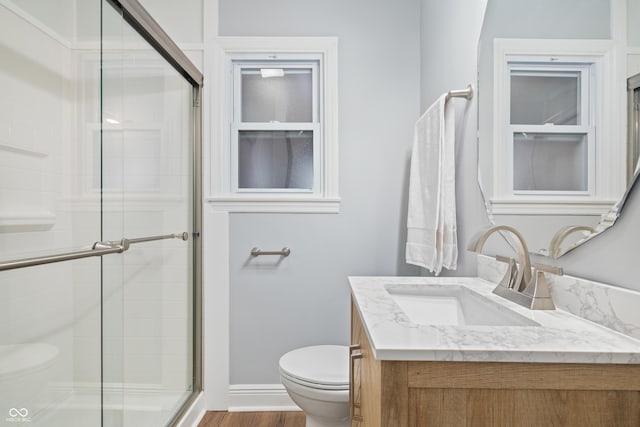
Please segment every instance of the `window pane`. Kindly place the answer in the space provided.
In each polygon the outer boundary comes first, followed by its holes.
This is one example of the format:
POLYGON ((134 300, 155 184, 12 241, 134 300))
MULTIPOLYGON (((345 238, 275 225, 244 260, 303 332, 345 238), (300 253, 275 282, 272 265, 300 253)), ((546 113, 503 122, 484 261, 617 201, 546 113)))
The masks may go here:
POLYGON ((261 69, 242 69, 241 74, 241 122, 313 122, 312 73, 311 68, 299 69, 263 68, 261 69))
POLYGON ((313 189, 313 131, 240 131, 238 139, 238 188, 313 189))
POLYGON ((520 132, 514 134, 514 190, 519 191, 586 191, 588 183, 588 163, 587 138, 585 134, 541 134, 520 132))
POLYGON ((559 72, 555 75, 548 73, 544 75, 537 75, 529 73, 525 75, 517 71, 512 71, 511 80, 511 99, 510 124, 525 124, 540 125, 550 123, 557 125, 580 125, 580 86, 580 72, 559 72))

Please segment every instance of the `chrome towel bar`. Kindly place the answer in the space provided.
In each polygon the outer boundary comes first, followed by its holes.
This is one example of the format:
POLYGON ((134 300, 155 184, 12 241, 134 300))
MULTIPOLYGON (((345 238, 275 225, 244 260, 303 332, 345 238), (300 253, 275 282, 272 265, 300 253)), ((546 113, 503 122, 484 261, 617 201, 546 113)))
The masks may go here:
POLYGON ((263 251, 259 248, 257 247, 253 247, 250 252, 251 256, 255 257, 263 255, 277 255, 285 257, 289 256, 291 251, 288 247, 285 247, 278 251, 263 251))
POLYGON ((139 238, 123 239, 119 242, 112 241, 104 242, 95 242, 90 249, 38 257, 27 258, 0 262, 0 271, 22 268, 77 259, 92 257, 124 252, 129 249, 130 245, 145 242, 167 239, 180 239, 186 241, 189 236, 187 232, 172 234, 139 238))

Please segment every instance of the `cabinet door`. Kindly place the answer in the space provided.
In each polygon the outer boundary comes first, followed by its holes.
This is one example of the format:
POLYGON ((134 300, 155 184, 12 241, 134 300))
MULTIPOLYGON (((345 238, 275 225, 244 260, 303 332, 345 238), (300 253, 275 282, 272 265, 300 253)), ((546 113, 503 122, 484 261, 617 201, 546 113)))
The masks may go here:
POLYGON ((373 355, 369 341, 356 308, 352 303, 352 319, 351 324, 352 344, 359 347, 353 353, 351 363, 353 374, 351 401, 352 427, 382 427, 381 418, 381 394, 382 386, 380 374, 381 370, 381 364, 373 355))
POLYGON ((351 316, 351 332, 352 344, 358 346, 358 350, 351 350, 355 357, 351 360, 352 374, 351 388, 352 418, 352 427, 404 427, 408 425, 408 387, 407 362, 399 361, 379 361, 375 357, 355 304, 352 303, 351 316))

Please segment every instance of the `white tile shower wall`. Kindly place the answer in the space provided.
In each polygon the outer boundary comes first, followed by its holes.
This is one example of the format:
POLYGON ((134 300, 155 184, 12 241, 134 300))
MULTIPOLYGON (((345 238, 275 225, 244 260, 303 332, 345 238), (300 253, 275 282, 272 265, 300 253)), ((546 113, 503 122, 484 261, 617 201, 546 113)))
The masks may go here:
POLYGON ((72 63, 71 54, 67 48, 44 34, 3 6, 0 10, 0 37, 7 42, 2 47, 3 65, 0 80, 3 90, 0 100, 0 123, 3 130, 0 142, 0 172, 0 220, 15 214, 41 215, 55 211, 60 189, 60 172, 65 170, 62 161, 63 146, 71 139, 70 123, 73 111, 73 94, 71 69, 72 63))
MULTIPOLYGON (((617 287, 594 281, 568 276, 559 276, 551 274, 544 274, 550 283, 553 300, 557 308, 573 314, 624 334, 640 339, 640 292, 617 287)), ((478 255, 478 276, 497 284, 506 272, 506 264, 498 261, 491 257, 478 255)))
MULTIPOLYGON (((112 258, 106 269, 114 280, 104 284, 110 288, 105 299, 106 310, 110 313, 104 324, 105 348, 105 364, 110 382, 125 382, 129 384, 162 386, 166 389, 184 390, 190 382, 191 374, 180 367, 188 367, 191 356, 189 351, 190 335, 188 327, 191 314, 189 306, 190 298, 187 242, 175 240, 135 244, 120 259, 112 258)), ((169 204, 148 202, 147 210, 140 210, 140 202, 136 202, 137 209, 125 209, 122 234, 128 237, 141 237, 188 231, 184 206, 174 203, 169 204)))
MULTIPOLYGON (((189 355, 186 351, 189 343, 187 326, 189 317, 188 262, 184 241, 168 241, 155 244, 151 243, 131 249, 125 258, 124 275, 124 352, 127 363, 125 375, 128 382, 139 383, 163 384, 169 388, 179 389, 185 386, 188 376, 176 368, 187 365, 189 355)), ((145 235, 170 233, 171 224, 180 224, 176 221, 166 221, 165 226, 145 235)))

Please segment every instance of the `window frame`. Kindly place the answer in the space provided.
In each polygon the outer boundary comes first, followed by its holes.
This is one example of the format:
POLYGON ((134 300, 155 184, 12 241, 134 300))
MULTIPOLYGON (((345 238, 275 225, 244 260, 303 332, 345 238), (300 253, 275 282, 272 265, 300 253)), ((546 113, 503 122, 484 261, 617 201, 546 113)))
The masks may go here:
POLYGON ((615 57, 615 44, 610 40, 532 39, 504 39, 494 38, 493 132, 495 137, 493 148, 493 196, 488 200, 493 214, 512 215, 530 215, 534 212, 541 215, 596 215, 606 213, 624 191, 626 185, 620 166, 626 159, 626 143, 620 134, 615 108, 603 109, 602 105, 615 105, 620 95, 615 92, 617 71, 615 57), (591 64, 594 78, 590 90, 592 112, 591 123, 598 123, 593 130, 595 143, 592 152, 594 181, 588 194, 557 192, 515 194, 513 190, 513 177, 511 168, 513 161, 512 144, 506 129, 510 106, 506 101, 510 83, 508 63, 517 62, 555 62, 563 64, 591 64))
POLYGON ((321 172, 320 168, 321 160, 317 154, 321 152, 322 145, 321 122, 322 124, 321 110, 322 100, 320 84, 322 78, 320 74, 320 58, 316 55, 282 55, 276 60, 269 57, 273 55, 253 55, 250 61, 243 55, 239 57, 232 56, 233 84, 233 92, 231 108, 233 112, 231 122, 231 188, 234 193, 258 194, 271 193, 299 193, 320 195, 321 185, 321 172), (311 131, 313 136, 313 163, 312 167, 313 179, 312 189, 288 188, 239 188, 239 132, 244 131, 300 131, 298 130, 311 131), (312 117, 310 122, 246 122, 242 120, 242 104, 241 75, 243 69, 268 68, 294 69, 312 69, 312 117))
MULTIPOLYGON (((233 212, 267 212, 338 213, 340 204, 338 185, 338 132, 337 37, 217 37, 207 52, 208 60, 212 70, 209 88, 211 103, 211 144, 207 153, 211 166, 205 179, 207 183, 207 202, 217 209, 233 212), (254 63, 266 58, 274 62, 318 62, 318 98, 321 102, 316 106, 318 120, 314 134, 314 191, 282 189, 239 189, 237 170, 237 130, 246 127, 241 123, 234 123, 234 78, 234 62, 254 63)), ((295 127, 305 126, 309 122, 291 123, 285 124, 247 123, 248 130, 275 128, 285 129, 289 124, 295 127)))
POLYGON ((595 188, 595 152, 596 140, 595 129, 597 125, 596 118, 595 98, 592 94, 596 85, 594 65, 591 61, 567 63, 545 60, 537 60, 531 61, 532 58, 512 56, 507 65, 508 88, 505 92, 505 122, 503 126, 506 132, 505 137, 507 144, 507 158, 512 160, 507 163, 507 178, 510 185, 509 192, 515 196, 590 196, 594 194, 595 188), (548 134, 576 134, 585 135, 587 146, 587 181, 585 190, 518 190, 514 188, 515 180, 514 167, 515 133, 548 134), (575 73, 580 75, 579 90, 580 94, 579 117, 579 124, 574 125, 532 124, 511 124, 510 106, 511 100, 511 79, 516 71, 518 76, 557 76, 563 73, 575 73))

